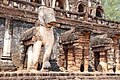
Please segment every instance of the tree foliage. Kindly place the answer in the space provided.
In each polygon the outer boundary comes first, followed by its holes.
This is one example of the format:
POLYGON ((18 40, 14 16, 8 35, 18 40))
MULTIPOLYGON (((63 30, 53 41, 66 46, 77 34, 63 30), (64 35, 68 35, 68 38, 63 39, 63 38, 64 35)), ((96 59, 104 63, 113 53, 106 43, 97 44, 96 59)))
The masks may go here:
POLYGON ((119 21, 120 21, 120 0, 102 0, 102 5, 104 9, 105 14, 105 18, 112 20, 119 21))

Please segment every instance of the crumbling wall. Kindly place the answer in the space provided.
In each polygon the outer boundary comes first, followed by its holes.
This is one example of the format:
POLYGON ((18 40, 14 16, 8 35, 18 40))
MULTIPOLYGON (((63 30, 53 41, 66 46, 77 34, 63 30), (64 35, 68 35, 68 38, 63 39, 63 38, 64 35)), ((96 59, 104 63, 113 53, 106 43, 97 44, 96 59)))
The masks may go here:
POLYGON ((73 33, 69 31, 67 31, 71 33, 67 34, 61 35, 65 37, 61 37, 64 39, 60 39, 63 41, 62 44, 61 43, 63 49, 60 54, 59 58, 60 62, 59 60, 60 67, 63 67, 65 70, 70 71, 79 71, 83 72, 84 71, 88 71, 88 64, 89 66, 88 61, 89 45, 89 34, 90 36, 89 32, 81 31, 78 32, 77 30, 76 32, 74 31, 73 33))
POLYGON ((15 65, 15 66, 19 67, 21 65, 20 62, 20 41, 19 40, 22 33, 26 30, 34 26, 34 24, 24 22, 20 21, 13 21, 11 24, 11 25, 13 29, 12 33, 13 32, 11 47, 11 50, 12 60, 15 65))

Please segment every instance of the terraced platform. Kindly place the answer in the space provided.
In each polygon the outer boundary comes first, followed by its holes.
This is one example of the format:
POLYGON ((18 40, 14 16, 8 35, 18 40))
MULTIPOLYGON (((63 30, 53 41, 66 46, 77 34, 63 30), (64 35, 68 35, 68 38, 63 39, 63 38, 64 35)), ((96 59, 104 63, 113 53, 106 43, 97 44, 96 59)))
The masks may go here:
POLYGON ((104 73, 90 72, 85 72, 87 73, 83 72, 0 72, 0 80, 120 80, 120 73, 104 73))

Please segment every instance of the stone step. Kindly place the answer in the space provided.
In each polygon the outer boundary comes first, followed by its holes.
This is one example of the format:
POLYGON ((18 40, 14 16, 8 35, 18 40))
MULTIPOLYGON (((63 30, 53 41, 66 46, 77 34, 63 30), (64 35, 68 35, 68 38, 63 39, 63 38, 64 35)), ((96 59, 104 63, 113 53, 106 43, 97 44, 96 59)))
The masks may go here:
POLYGON ((120 73, 103 73, 97 72, 99 73, 95 72, 39 72, 41 71, 35 72, 20 71, 15 71, 17 72, 0 72, 0 80, 82 80, 80 79, 85 80, 119 80, 120 78, 120 73))

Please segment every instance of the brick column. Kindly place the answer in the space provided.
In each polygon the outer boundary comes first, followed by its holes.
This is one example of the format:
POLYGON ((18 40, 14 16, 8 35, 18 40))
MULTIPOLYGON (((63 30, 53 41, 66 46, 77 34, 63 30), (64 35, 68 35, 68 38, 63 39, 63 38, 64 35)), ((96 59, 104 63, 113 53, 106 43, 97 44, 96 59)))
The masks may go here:
POLYGON ((83 50, 81 46, 82 45, 78 43, 74 43, 73 46, 72 44, 70 48, 69 46, 68 53, 68 67, 67 67, 69 72, 70 70, 72 72, 73 71, 80 72, 80 68, 82 61, 82 50, 83 50))
POLYGON ((89 51, 90 45, 89 47, 90 39, 90 33, 89 32, 85 32, 84 35, 84 48, 83 46, 84 52, 84 72, 88 72, 89 60, 89 51))
POLYGON ((67 59, 68 63, 67 70, 70 71, 76 71, 76 70, 75 57, 73 45, 70 45, 69 43, 68 48, 68 52, 67 59))
POLYGON ((59 66, 61 71, 65 71, 67 69, 66 62, 66 57, 68 53, 67 49, 66 49, 64 44, 61 44, 60 50, 60 54, 58 56, 58 61, 57 59, 58 63, 59 66))
POLYGON ((88 72, 89 60, 89 53, 88 55, 89 51, 89 47, 85 46, 87 47, 84 47, 84 72, 88 72))

